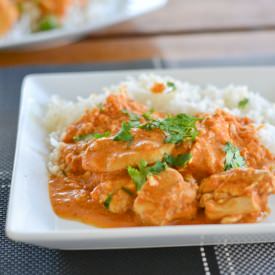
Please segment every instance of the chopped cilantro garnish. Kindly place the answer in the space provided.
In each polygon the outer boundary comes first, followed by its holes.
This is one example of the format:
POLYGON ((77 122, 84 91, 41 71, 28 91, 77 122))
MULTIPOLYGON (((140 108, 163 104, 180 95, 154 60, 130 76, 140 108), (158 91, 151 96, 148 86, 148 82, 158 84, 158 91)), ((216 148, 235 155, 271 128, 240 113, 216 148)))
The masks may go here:
POLYGON ((158 161, 152 166, 147 168, 148 174, 158 174, 166 169, 166 167, 167 167, 165 162, 162 162, 158 161))
POLYGON ((139 191, 142 187, 146 181, 148 176, 152 174, 158 174, 166 169, 166 164, 162 162, 157 162, 152 166, 148 167, 147 164, 147 162, 143 160, 144 161, 141 161, 138 167, 139 168, 135 168, 130 166, 128 168, 128 173, 132 179, 136 186, 137 191, 139 191))
POLYGON ((110 136, 110 132, 108 131, 102 134, 98 133, 93 134, 93 137, 97 139, 99 138, 108 137, 110 136))
POLYGON ((140 126, 140 119, 139 115, 136 114, 128 111, 129 110, 123 109, 122 111, 123 113, 128 115, 129 119, 129 122, 123 122, 120 130, 116 135, 113 140, 118 141, 132 141, 133 139, 133 135, 132 135, 130 130, 133 128, 136 128, 140 126))
POLYGON ((174 144, 182 142, 184 140, 189 139, 193 140, 197 137, 198 131, 196 127, 196 122, 201 119, 185 114, 177 114, 179 115, 169 117, 162 120, 153 120, 139 127, 146 130, 151 130, 156 128, 160 129, 166 133, 166 137, 165 142, 168 143, 174 143, 174 144))
POLYGON ((188 154, 182 154, 175 156, 170 155, 166 154, 165 153, 164 160, 167 164, 168 165, 172 167, 178 167, 183 166, 189 162, 192 158, 192 154, 190 153, 186 153, 188 154))
POLYGON ((114 195, 110 194, 109 194, 105 200, 104 203, 103 202, 105 208, 108 209, 109 209, 111 201, 112 201, 112 196, 114 195))
POLYGON ((132 112, 127 111, 129 110, 123 109, 122 112, 128 116, 130 121, 129 122, 129 123, 131 127, 131 128, 135 128, 139 126, 140 124, 140 116, 132 112))
POLYGON ((98 105, 97 103, 97 107, 101 113, 103 110, 103 103, 99 103, 98 105))
POLYGON ((132 141, 133 137, 130 131, 132 128, 136 128, 138 127, 142 129, 149 130, 155 129, 157 128, 165 132, 166 136, 165 141, 167 143, 172 143, 176 144, 181 142, 184 140, 189 139, 194 140, 198 133, 196 126, 196 122, 202 119, 191 116, 184 114, 179 114, 175 116, 170 116, 164 119, 155 119, 155 120, 148 116, 148 114, 143 114, 144 117, 148 119, 147 123, 140 125, 139 116, 130 113, 126 110, 123 111, 130 117, 130 122, 123 122, 120 130, 114 138, 115 141, 132 141))
POLYGON ((176 86, 174 82, 169 81, 165 84, 167 84, 167 87, 171 88, 173 91, 176 90, 176 86))
POLYGON ((156 128, 160 128, 161 122, 161 120, 150 120, 150 121, 140 126, 141 129, 150 130, 152 130, 156 128))
POLYGON ((85 134, 77 136, 76 136, 72 139, 77 142, 78 141, 86 141, 94 138, 97 139, 105 137, 109 137, 110 136, 110 132, 108 131, 101 134, 102 133, 95 133, 85 134))
POLYGON ((147 177, 148 176, 136 168, 129 166, 128 169, 128 173, 132 179, 136 186, 136 189, 139 191, 142 187, 145 182, 146 182, 147 177))
POLYGON ((56 16, 51 15, 47 15, 42 18, 38 24, 38 31, 47 31, 61 27, 60 26, 60 24, 56 16))
POLYGON ((154 109, 150 109, 150 110, 142 114, 143 118, 147 120, 148 121, 153 120, 152 115, 154 111, 154 109))
POLYGON ((17 9, 20 14, 24 12, 24 3, 20 2, 19 2, 17 4, 16 2, 17 9))
POLYGON ((122 187, 121 189, 128 194, 132 196, 133 195, 135 194, 129 189, 125 187, 122 187))
POLYGON ((246 107, 249 102, 249 99, 247 98, 242 99, 240 102, 239 100, 238 106, 241 110, 242 109, 246 107))
POLYGON ((130 124, 130 122, 124 122, 123 121, 122 126, 119 132, 114 136, 113 140, 118 141, 131 141, 133 140, 133 136, 130 131, 133 126, 133 125, 130 124))
POLYGON ((131 121, 137 121, 138 120, 139 122, 139 115, 136 114, 127 110, 128 109, 123 109, 122 112, 123 113, 127 115, 131 121))
POLYGON ((242 167, 246 167, 246 163, 244 158, 240 155, 240 152, 238 148, 231 143, 229 142, 228 141, 224 147, 224 150, 226 154, 224 164, 224 169, 225 171, 236 168, 242 167))

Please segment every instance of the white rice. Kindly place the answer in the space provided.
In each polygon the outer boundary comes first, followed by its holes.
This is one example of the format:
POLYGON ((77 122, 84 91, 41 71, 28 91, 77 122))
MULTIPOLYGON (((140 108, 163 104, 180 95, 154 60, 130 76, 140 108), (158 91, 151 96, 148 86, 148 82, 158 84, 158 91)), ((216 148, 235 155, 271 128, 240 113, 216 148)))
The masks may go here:
POLYGON ((241 117, 246 116, 254 120, 256 127, 260 126, 258 131, 259 137, 264 145, 275 155, 275 144, 274 140, 275 132, 275 104, 267 100, 257 93, 249 91, 246 86, 236 86, 230 85, 224 88, 220 89, 214 86, 202 87, 185 82, 176 80, 169 76, 165 77, 152 74, 143 74, 136 78, 130 77, 125 81, 114 86, 104 89, 104 92, 96 95, 92 94, 88 99, 79 98, 74 102, 64 100, 54 96, 51 100, 45 120, 46 127, 50 133, 50 141, 51 145, 54 149, 50 158, 49 168, 52 173, 56 173, 59 170, 55 163, 58 157, 58 149, 60 146, 59 138, 66 127, 81 116, 85 110, 93 107, 103 101, 113 91, 118 92, 125 87, 129 96, 141 103, 153 108, 158 111, 167 112, 175 114, 180 113, 185 113, 193 115, 199 112, 214 113, 218 108, 241 117), (165 84, 169 81, 175 84, 176 89, 168 88, 161 94, 153 94, 150 90, 154 83, 161 83, 165 84), (243 110, 238 107, 238 103, 246 97, 250 100, 243 110))

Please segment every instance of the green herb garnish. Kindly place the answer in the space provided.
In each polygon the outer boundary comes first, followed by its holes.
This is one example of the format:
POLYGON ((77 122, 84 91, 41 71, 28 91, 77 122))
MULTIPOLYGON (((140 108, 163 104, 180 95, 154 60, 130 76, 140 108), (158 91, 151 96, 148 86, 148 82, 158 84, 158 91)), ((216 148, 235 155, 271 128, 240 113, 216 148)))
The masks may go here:
POLYGON ((22 2, 18 2, 17 4, 16 2, 17 9, 20 14, 22 14, 24 11, 24 4, 22 2))
POLYGON ((186 165, 192 158, 192 154, 190 153, 186 153, 188 154, 182 154, 175 156, 170 155, 166 154, 164 155, 164 159, 163 159, 167 164, 168 165, 172 167, 180 167, 186 165))
POLYGON ((129 123, 133 129, 134 128, 135 128, 139 126, 140 124, 140 116, 136 114, 125 109, 124 110, 123 108, 122 113, 126 114, 129 118, 129 123))
POLYGON ((103 110, 103 103, 99 103, 96 105, 100 112, 104 111, 103 110))
POLYGON ((149 121, 153 120, 152 115, 154 111, 154 109, 150 109, 150 110, 142 114, 143 118, 147 120, 148 121, 149 121))
POLYGON ((133 195, 135 194, 129 189, 125 187, 122 187, 121 189, 128 194, 132 196, 133 195))
POLYGON ((128 169, 128 173, 132 179, 136 186, 137 191, 141 190, 142 187, 147 180, 147 177, 150 175, 154 174, 158 174, 166 169, 166 164, 162 162, 157 162, 152 166, 148 167, 146 161, 142 160, 139 165, 138 168, 136 168, 129 166, 128 169))
POLYGON ((132 128, 136 128, 140 126, 140 122, 139 119, 140 119, 139 115, 136 114, 128 111, 129 110, 124 109, 123 108, 122 113, 126 114, 129 118, 129 121, 127 122, 123 122, 120 130, 115 136, 113 140, 118 141, 132 141, 133 139, 133 135, 131 134, 131 130, 132 128))
POLYGON ((236 168, 242 167, 246 167, 246 163, 244 158, 240 155, 240 152, 238 148, 231 143, 229 142, 228 141, 224 147, 224 151, 226 154, 224 164, 224 169, 225 171, 236 168))
POLYGON ((239 100, 238 106, 241 110, 242 109, 246 107, 249 102, 249 99, 247 98, 242 99, 240 102, 239 100))
POLYGON ((167 87, 171 88, 173 91, 176 90, 176 86, 174 82, 169 81, 166 83, 167 87))
POLYGON ((80 141, 86 141, 94 138, 95 139, 103 138, 104 137, 108 137, 110 136, 110 132, 108 131, 101 134, 102 133, 95 133, 85 134, 77 136, 76 136, 72 139, 77 142, 80 141))
POLYGON ((177 114, 179 115, 169 117, 162 120, 152 120, 145 124, 140 126, 140 128, 147 130, 151 130, 157 128, 158 128, 165 132, 166 134, 165 142, 168 143, 172 143, 176 144, 181 142, 184 140, 188 139, 195 140, 196 137, 198 133, 198 131, 196 127, 196 122, 202 119, 184 114, 177 114))
POLYGON ((129 118, 131 120, 135 120, 133 121, 138 120, 139 120, 139 115, 136 114, 127 110, 128 109, 124 109, 123 108, 122 113, 126 114, 129 118))
POLYGON ((161 122, 161 120, 150 120, 150 121, 140 126, 139 128, 146 130, 152 130, 158 128, 160 128, 161 122))
POLYGON ((128 173, 132 179, 132 180, 135 184, 136 185, 136 189, 139 191, 142 187, 146 181, 147 177, 146 174, 143 173, 139 170, 133 167, 129 166, 128 169, 128 173))
POLYGON ((162 162, 158 161, 152 166, 147 168, 148 174, 148 175, 151 174, 158 174, 166 169, 167 166, 165 162, 162 162))
POLYGON ((130 122, 124 122, 123 121, 122 126, 119 132, 114 136, 113 140, 116 141, 131 141, 133 140, 133 136, 130 131, 133 126, 130 122))
POLYGON ((52 15, 46 15, 48 16, 44 16, 40 21, 38 25, 38 31, 47 31, 61 27, 60 26, 60 24, 57 18, 58 17, 56 17, 52 15))
POLYGON ((111 201, 112 201, 112 196, 114 195, 110 194, 109 194, 105 200, 104 203, 103 202, 105 208, 108 209, 109 209, 111 201))

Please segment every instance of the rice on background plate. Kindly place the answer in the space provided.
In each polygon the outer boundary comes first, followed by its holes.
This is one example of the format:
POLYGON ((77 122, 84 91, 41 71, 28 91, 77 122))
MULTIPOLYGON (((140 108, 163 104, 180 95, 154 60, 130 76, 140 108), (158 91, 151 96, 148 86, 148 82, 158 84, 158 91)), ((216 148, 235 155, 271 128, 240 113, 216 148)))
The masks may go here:
POLYGON ((57 96, 53 96, 49 104, 45 120, 45 125, 50 135, 50 140, 51 152, 48 165, 49 170, 51 174, 59 174, 59 168, 56 163, 59 155, 59 150, 61 143, 60 138, 67 126, 82 116, 85 110, 92 108, 104 101, 107 96, 111 93, 119 93, 122 89, 127 91, 128 95, 138 102, 145 104, 150 108, 154 108, 157 111, 165 112, 174 114, 181 113, 185 113, 191 115, 198 113, 213 113, 218 109, 222 109, 237 116, 244 117, 248 117, 255 122, 255 126, 259 129, 258 134, 261 142, 275 155, 275 143, 273 140, 275 136, 275 104, 264 98, 257 93, 248 90, 247 86, 238 86, 230 85, 224 88, 218 88, 212 85, 204 87, 180 81, 168 76, 160 76, 153 74, 143 74, 138 77, 129 77, 124 81, 118 84, 104 89, 102 93, 98 94, 92 94, 87 98, 79 98, 74 102, 62 99, 57 96), (165 85, 165 90, 161 93, 156 94, 151 92, 151 89, 155 83, 161 83, 165 85), (240 106, 240 102, 245 102, 244 106, 240 106))

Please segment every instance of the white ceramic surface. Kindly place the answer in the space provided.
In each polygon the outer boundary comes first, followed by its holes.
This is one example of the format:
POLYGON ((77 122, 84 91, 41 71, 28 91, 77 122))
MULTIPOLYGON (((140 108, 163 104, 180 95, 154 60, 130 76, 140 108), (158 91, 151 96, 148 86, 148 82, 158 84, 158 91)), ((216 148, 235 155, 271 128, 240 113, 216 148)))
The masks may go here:
MULTIPOLYGON (((46 159, 49 152, 45 142, 47 134, 41 124, 45 109, 51 95, 56 94, 68 99, 74 99, 78 96, 87 96, 92 92, 100 92, 102 87, 119 82, 129 75, 137 75, 147 71, 122 71, 118 72, 76 73, 35 75, 27 76, 23 83, 21 98, 20 114, 14 167, 8 211, 6 230, 8 237, 14 240, 21 241, 47 247, 65 249, 96 249, 119 248, 154 247, 163 246, 181 246, 210 244, 275 241, 275 195, 271 198, 270 202, 272 213, 267 220, 258 224, 211 225, 198 225, 104 229, 94 227, 71 221, 64 220, 57 217, 51 209, 48 193, 48 178, 46 166, 46 159)), ((154 70, 155 73, 169 75, 179 79, 202 85, 213 84, 221 87, 228 84, 246 84, 252 91, 256 91, 275 102, 275 67, 257 68, 228 68, 173 70, 154 70)))
POLYGON ((92 33, 101 29, 130 19, 142 14, 152 11, 165 5, 168 0, 112 0, 115 4, 97 9, 96 18, 82 24, 68 28, 64 27, 56 30, 45 32, 34 33, 21 35, 15 38, 14 36, 0 39, 0 49, 25 48, 23 49, 32 48, 44 48, 67 44, 77 40, 86 35, 92 33))

